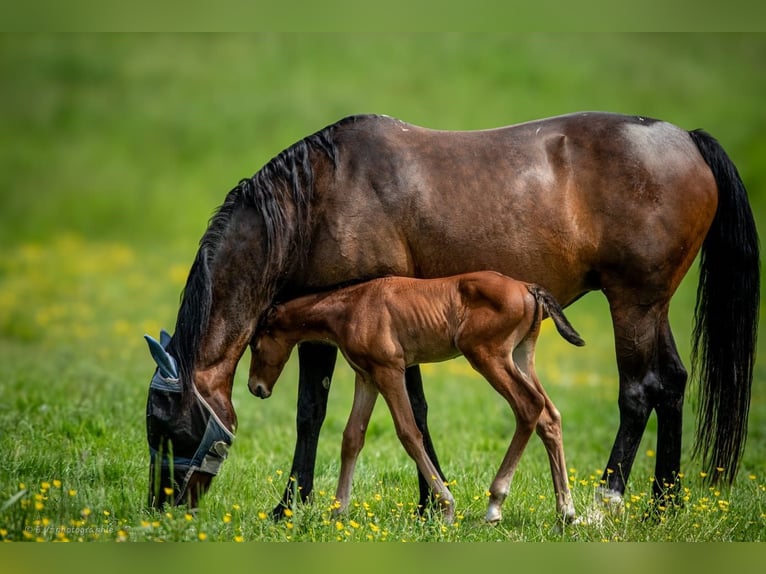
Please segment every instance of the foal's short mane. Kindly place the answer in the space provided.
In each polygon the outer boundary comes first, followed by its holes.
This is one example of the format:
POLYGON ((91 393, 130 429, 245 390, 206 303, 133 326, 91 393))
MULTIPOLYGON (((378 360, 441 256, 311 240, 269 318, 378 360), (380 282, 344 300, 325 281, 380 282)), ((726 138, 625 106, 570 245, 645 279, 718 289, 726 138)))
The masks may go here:
POLYGON ((196 356, 209 319, 212 304, 211 263, 226 235, 230 220, 235 211, 242 207, 253 207, 261 215, 265 237, 265 267, 260 273, 261 285, 253 287, 267 290, 268 301, 273 297, 276 287, 276 278, 296 248, 300 249, 308 240, 310 210, 314 189, 314 166, 312 162, 312 152, 319 152, 329 159, 334 169, 338 163, 338 148, 334 137, 336 129, 343 125, 363 120, 372 116, 350 116, 324 128, 284 150, 266 164, 254 176, 242 180, 227 195, 223 203, 214 213, 202 238, 183 291, 174 334, 169 349, 178 362, 180 377, 185 390, 190 388, 196 356))

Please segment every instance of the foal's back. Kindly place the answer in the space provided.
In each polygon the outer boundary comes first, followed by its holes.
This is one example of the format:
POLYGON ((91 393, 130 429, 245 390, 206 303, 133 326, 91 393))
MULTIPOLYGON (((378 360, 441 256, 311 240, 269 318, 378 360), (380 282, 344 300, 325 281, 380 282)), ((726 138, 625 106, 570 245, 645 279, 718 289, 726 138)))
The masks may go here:
POLYGON ((435 279, 419 279, 404 277, 389 277, 375 280, 352 288, 353 296, 347 301, 354 306, 354 318, 347 323, 340 342, 351 361, 370 360, 378 361, 397 360, 408 366, 415 364, 444 361, 462 354, 461 347, 470 343, 467 338, 505 337, 523 323, 527 323, 525 333, 533 322, 536 303, 526 284, 492 271, 482 271, 435 279))

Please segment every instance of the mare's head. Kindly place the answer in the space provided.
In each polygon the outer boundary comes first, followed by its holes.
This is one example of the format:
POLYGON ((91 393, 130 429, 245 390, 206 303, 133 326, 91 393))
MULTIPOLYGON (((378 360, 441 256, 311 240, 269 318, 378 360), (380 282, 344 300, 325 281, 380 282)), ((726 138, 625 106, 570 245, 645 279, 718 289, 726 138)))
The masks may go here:
POLYGON ((282 332, 275 328, 272 320, 268 319, 266 324, 257 330, 250 343, 251 353, 248 387, 251 393, 257 397, 265 399, 271 395, 274 386, 289 358, 295 344, 288 341, 282 332))
POLYGON ((173 336, 162 335, 160 342, 147 338, 156 366, 147 401, 147 437, 151 453, 149 503, 158 508, 166 502, 196 506, 198 498, 209 486, 225 457, 236 428, 236 415, 231 402, 232 386, 237 364, 251 339, 263 311, 269 308, 280 289, 285 288, 306 257, 316 164, 335 165, 335 152, 331 126, 283 151, 251 178, 244 180, 230 192, 208 225, 185 286, 173 336))
POLYGON ((147 438, 150 451, 149 505, 160 509, 166 502, 175 505, 184 503, 193 508, 197 507, 200 496, 206 492, 227 454, 234 437, 232 433, 213 408, 198 392, 193 392, 193 396, 188 396, 181 383, 178 365, 175 359, 167 350, 172 337, 163 331, 158 342, 150 336, 145 337, 157 366, 149 388, 146 411, 147 438))
POLYGON ((196 506, 199 498, 209 487, 225 458, 236 429, 236 415, 231 400, 233 381, 237 365, 250 340, 261 311, 268 307, 273 296, 275 271, 284 267, 268 259, 271 253, 265 248, 263 216, 247 199, 254 185, 250 182, 233 189, 209 224, 186 282, 173 336, 163 335, 159 341, 146 337, 156 367, 149 389, 146 417, 147 435, 150 451, 150 506, 159 507, 166 503, 196 506))

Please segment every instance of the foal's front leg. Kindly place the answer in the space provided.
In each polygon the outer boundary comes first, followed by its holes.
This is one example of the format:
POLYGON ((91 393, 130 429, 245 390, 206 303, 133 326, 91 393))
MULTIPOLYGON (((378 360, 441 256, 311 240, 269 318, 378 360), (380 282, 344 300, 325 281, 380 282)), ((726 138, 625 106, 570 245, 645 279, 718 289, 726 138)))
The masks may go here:
POLYGON ((396 369, 377 369, 372 375, 373 382, 386 401, 392 416, 398 437, 406 451, 415 462, 438 499, 445 521, 451 523, 454 518, 454 499, 440 475, 439 471, 429 457, 424 445, 423 436, 417 426, 401 372, 396 369))
POLYGON ((344 431, 341 453, 341 466, 339 480, 336 492, 336 505, 334 512, 339 514, 345 511, 349 504, 354 470, 357 458, 364 444, 367 427, 377 398, 378 392, 374 385, 357 372, 355 380, 355 391, 351 413, 344 431))

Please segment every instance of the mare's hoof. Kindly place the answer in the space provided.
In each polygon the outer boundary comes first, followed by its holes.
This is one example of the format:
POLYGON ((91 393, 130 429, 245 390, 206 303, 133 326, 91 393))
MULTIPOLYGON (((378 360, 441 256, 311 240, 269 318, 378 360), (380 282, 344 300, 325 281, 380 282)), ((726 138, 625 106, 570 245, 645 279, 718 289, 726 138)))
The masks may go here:
POLYGON ((487 512, 485 519, 486 522, 492 525, 499 523, 502 519, 502 514, 499 508, 490 507, 487 512))

